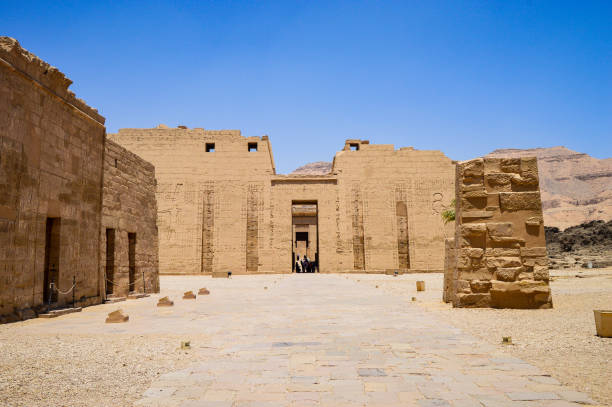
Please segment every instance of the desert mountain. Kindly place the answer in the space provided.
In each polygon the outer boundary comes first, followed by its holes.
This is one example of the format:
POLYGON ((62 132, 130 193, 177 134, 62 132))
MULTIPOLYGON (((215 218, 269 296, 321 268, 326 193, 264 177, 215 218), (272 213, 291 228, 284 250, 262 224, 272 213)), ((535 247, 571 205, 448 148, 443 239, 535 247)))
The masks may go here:
MULTIPOLYGON (((545 225, 562 229, 594 220, 601 220, 608 221, 612 219, 612 159, 597 159, 586 154, 573 151, 561 146, 557 147, 529 149, 497 149, 487 156, 492 157, 511 157, 534 156, 538 158, 540 181, 544 212, 545 225)), ((328 174, 331 170, 331 162, 315 162, 299 167, 290 175, 321 175, 328 174)))
POLYGON ((492 157, 513 157, 534 156, 538 157, 538 164, 545 225, 557 227, 562 229, 594 220, 603 220, 608 221, 612 219, 612 159, 597 159, 586 154, 573 151, 561 146, 557 147, 529 149, 497 149, 487 156, 492 157))
POLYGON ((293 171, 290 175, 326 175, 331 171, 332 163, 330 162, 319 161, 317 162, 310 163, 300 167, 293 171))

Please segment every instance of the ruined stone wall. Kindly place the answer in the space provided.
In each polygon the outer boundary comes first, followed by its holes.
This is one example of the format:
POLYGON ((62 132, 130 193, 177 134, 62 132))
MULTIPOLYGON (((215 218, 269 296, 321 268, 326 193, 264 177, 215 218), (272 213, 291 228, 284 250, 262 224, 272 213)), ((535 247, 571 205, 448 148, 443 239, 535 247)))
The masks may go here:
POLYGON ((446 230, 439 215, 453 197, 454 169, 452 161, 437 151, 395 150, 393 146, 372 145, 358 140, 347 142, 347 148, 336 155, 331 175, 322 176, 292 176, 276 175, 268 137, 242 137, 238 131, 214 131, 160 126, 155 129, 123 129, 109 137, 155 165, 158 184, 157 194, 160 242, 160 273, 178 273, 193 274, 227 271, 238 273, 290 272, 292 263, 292 203, 316 203, 319 267, 321 272, 383 272, 389 269, 420 271, 441 271, 443 267, 443 239, 452 229, 446 230), (350 151, 349 144, 358 144, 358 151, 350 151), (257 151, 249 151, 249 145, 257 144, 257 151), (214 145, 214 152, 206 150, 214 145))
POLYGON ((455 243, 454 238, 446 238, 445 241, 445 260, 444 265, 443 288, 443 301, 447 303, 453 302, 453 298, 455 293, 453 277, 456 265, 456 256, 455 243))
POLYGON ((155 168, 149 163, 108 139, 105 146, 104 168, 104 184, 100 254, 102 260, 100 264, 101 274, 105 276, 106 292, 118 296, 126 296, 129 292, 129 233, 135 234, 135 266, 132 292, 159 292, 157 214, 155 168), (110 251, 109 261, 105 260, 110 251), (107 236, 111 237, 107 243, 107 236), (110 243, 113 247, 107 248, 110 243))
POLYGON ((456 227, 455 231, 456 259, 456 268, 453 279, 455 294, 453 298, 454 305, 460 307, 535 308, 548 308, 553 305, 550 294, 548 269, 536 157, 504 159, 498 158, 481 158, 457 164, 456 173, 456 227))
MULTIPOLYGON (((99 302, 102 283, 99 273, 99 241, 104 143, 104 118, 68 90, 71 81, 60 72, 21 47, 16 40, 0 36, 0 315, 25 315, 23 310, 40 308, 43 303, 43 288, 46 263, 54 262, 46 267, 56 267, 58 289, 65 291, 71 287, 74 275, 77 284, 76 297, 79 306, 99 302), (54 231, 57 235, 57 252, 50 258, 45 256, 47 218, 58 218, 54 231)), ((72 294, 57 296, 59 306, 72 301, 72 294)))

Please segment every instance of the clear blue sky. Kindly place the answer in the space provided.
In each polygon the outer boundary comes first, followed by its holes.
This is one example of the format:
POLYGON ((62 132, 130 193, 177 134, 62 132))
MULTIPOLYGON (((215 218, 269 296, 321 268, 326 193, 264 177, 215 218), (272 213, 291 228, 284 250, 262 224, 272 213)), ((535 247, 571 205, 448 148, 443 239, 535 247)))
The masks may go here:
POLYGON ((361 1, 286 1, 270 2, 260 1, 238 2, 115 2, 3 1, 0 11, 1 34, 15 37, 26 48, 62 70, 75 82, 70 89, 105 116, 109 133, 123 127, 153 127, 160 123, 212 129, 240 129, 246 136, 270 135, 278 173, 288 172, 305 163, 320 160, 330 161, 347 138, 368 139, 372 142, 441 150, 454 159, 468 159, 498 148, 525 148, 561 145, 602 158, 612 157, 612 1, 361 1))

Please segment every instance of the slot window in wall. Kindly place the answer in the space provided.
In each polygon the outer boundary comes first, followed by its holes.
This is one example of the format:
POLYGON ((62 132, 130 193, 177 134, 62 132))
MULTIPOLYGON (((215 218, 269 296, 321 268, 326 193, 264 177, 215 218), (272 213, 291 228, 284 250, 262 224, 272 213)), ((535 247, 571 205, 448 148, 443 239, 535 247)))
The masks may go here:
POLYGON ((248 143, 248 151, 251 152, 257 152, 257 144, 256 142, 254 143, 248 143))
POLYGON ((206 152, 215 152, 215 143, 206 143, 206 152))

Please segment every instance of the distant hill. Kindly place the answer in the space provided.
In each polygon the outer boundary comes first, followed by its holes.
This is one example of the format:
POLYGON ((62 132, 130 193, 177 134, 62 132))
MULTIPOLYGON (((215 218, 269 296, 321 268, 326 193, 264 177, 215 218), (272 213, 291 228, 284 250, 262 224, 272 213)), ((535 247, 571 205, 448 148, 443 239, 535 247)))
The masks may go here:
MULTIPOLYGON (((513 157, 536 156, 538 161, 545 225, 562 229, 594 220, 612 221, 612 159, 597 159, 586 154, 573 151, 561 146, 556 147, 529 149, 498 149, 487 155, 489 157, 513 157)), ((295 170, 291 175, 321 175, 328 174, 331 170, 331 163, 322 161, 304 165, 295 170)))
POLYGON ((320 162, 315 162, 307 164, 298 168, 288 175, 325 175, 330 172, 332 167, 332 163, 330 162, 318 161, 320 162))
POLYGON ((498 149, 489 154, 488 157, 513 157, 536 156, 538 160, 538 165, 544 213, 544 225, 562 229, 594 220, 601 220, 608 221, 612 219, 612 159, 597 159, 586 154, 573 151, 561 146, 557 147, 529 149, 498 149))

